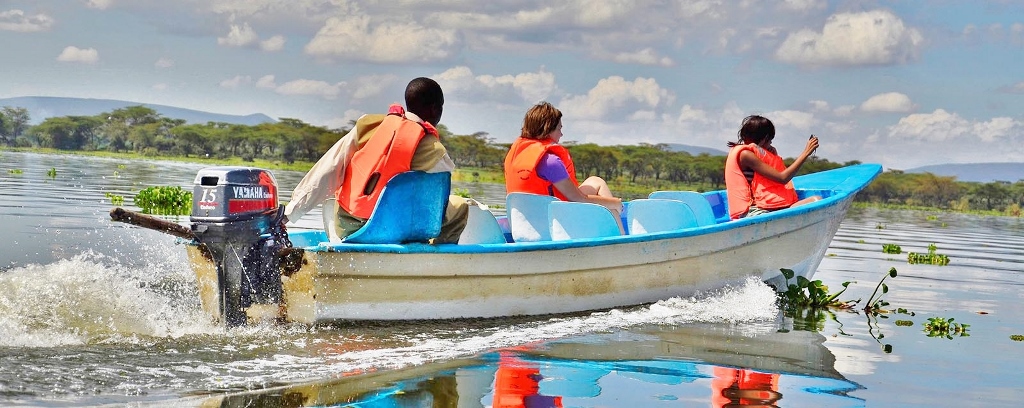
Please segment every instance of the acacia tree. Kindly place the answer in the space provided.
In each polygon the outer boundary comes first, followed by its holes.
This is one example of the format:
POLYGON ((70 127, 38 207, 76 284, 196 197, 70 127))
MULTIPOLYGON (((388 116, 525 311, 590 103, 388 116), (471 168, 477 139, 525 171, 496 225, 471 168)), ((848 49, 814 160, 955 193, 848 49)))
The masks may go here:
POLYGON ((979 199, 984 201, 986 210, 991 210, 994 208, 994 204, 1000 204, 1009 197, 1011 193, 1009 188, 1001 182, 988 182, 990 183, 979 184, 973 187, 972 194, 974 195, 979 199))
POLYGON ((8 145, 14 145, 19 137, 23 135, 28 128, 30 121, 30 116, 27 109, 18 107, 4 106, 0 112, 0 140, 2 140, 8 145))

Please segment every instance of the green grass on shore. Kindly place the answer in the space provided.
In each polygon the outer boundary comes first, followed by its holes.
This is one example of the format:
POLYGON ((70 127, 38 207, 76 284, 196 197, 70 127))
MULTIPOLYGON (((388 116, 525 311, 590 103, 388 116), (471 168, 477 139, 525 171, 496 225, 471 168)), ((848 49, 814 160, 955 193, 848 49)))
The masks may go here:
POLYGON ((246 161, 240 158, 220 158, 197 156, 149 155, 133 152, 88 151, 72 151, 47 148, 18 148, 0 147, 0 150, 27 152, 46 154, 77 155, 135 160, 170 161, 203 164, 214 166, 241 166, 265 168, 272 170, 285 170, 305 172, 309 170, 314 163, 302 161, 297 161, 289 164, 281 161, 272 161, 261 159, 246 161))

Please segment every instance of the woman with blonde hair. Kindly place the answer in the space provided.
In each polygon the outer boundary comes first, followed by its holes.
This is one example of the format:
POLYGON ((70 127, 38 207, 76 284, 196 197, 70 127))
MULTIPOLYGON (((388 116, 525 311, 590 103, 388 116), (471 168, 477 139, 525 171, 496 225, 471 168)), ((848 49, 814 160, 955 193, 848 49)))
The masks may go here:
POLYGON ((612 194, 605 180, 596 176, 589 177, 581 183, 577 182, 574 164, 567 149, 558 143, 562 136, 562 113, 548 102, 541 102, 528 110, 524 118, 521 134, 513 143, 505 159, 504 166, 507 193, 521 192, 554 196, 564 201, 584 202, 602 205, 612 211, 618 221, 623 208, 622 200, 612 194))

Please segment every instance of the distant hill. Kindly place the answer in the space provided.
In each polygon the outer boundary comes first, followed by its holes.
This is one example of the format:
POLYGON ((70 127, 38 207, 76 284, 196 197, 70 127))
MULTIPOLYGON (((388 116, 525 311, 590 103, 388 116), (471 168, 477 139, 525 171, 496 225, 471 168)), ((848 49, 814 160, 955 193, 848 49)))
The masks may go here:
POLYGON ((940 176, 955 176, 957 181, 986 183, 996 181, 1014 182, 1024 179, 1024 163, 970 163, 966 164, 945 164, 924 166, 911 169, 905 170, 906 173, 921 173, 928 172, 940 176))
POLYGON ((712 156, 727 156, 728 152, 721 150, 712 148, 672 143, 667 143, 669 150, 675 152, 686 152, 694 156, 706 153, 712 156))
POLYGON ((143 105, 156 111, 164 117, 174 119, 182 119, 189 123, 202 124, 209 122, 219 122, 246 125, 257 125, 263 123, 272 123, 277 121, 262 113, 246 115, 233 115, 212 113, 170 106, 116 100, 102 99, 55 97, 28 96, 0 99, 0 107, 7 106, 25 108, 29 113, 32 125, 39 124, 47 118, 69 116, 92 116, 122 108, 133 106, 143 105))

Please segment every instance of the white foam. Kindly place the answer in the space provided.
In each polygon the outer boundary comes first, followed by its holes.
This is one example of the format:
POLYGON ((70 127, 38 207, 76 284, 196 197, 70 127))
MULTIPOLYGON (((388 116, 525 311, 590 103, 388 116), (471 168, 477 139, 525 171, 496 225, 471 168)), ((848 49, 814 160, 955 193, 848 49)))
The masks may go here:
POLYGON ((103 255, 86 252, 68 259, 63 259, 48 265, 31 265, 12 269, 0 274, 0 346, 27 347, 49 347, 93 343, 136 343, 147 337, 178 337, 183 335, 223 331, 203 316, 195 301, 197 297, 194 278, 185 265, 178 267, 157 262, 142 268, 128 268, 103 255))

